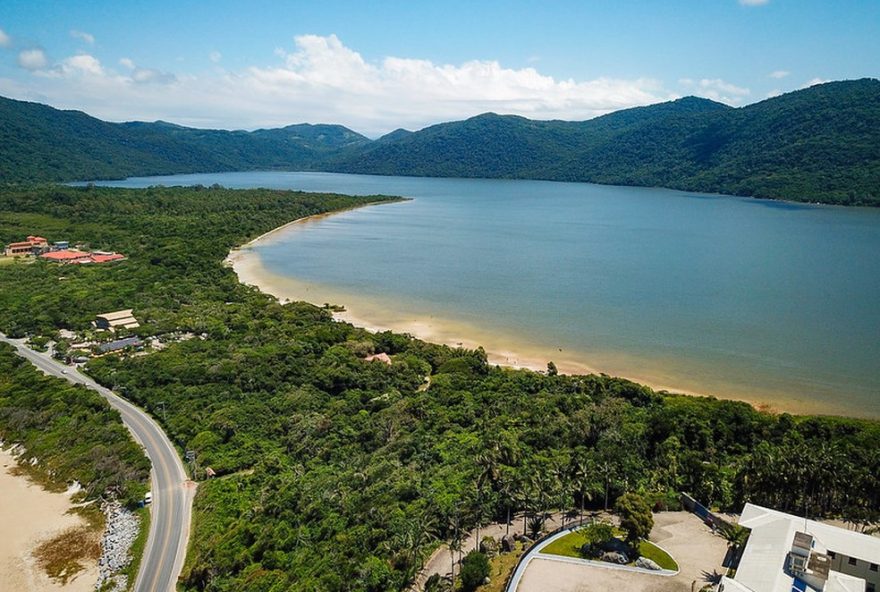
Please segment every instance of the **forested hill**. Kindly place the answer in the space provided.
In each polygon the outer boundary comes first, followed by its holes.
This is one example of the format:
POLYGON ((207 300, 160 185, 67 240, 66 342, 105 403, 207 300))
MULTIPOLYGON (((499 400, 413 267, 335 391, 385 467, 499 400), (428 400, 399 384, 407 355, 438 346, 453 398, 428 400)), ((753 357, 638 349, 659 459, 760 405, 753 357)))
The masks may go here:
POLYGON ((822 84, 737 109, 695 97, 617 112, 584 122, 536 121, 520 117, 486 114, 463 121, 440 124, 412 133, 400 129, 373 142, 342 126, 306 124, 253 132, 192 129, 161 122, 116 124, 103 122, 78 112, 59 111, 43 105, 0 99, 0 181, 73 180, 155 174, 263 169, 316 170, 395 175, 539 179, 666 187, 706 192, 855 205, 880 205, 880 82, 876 78, 822 84))
POLYGON ((301 124, 273 130, 235 131, 194 129, 163 122, 108 123, 76 111, 63 111, 41 104, 17 101, 0 97, 0 182, 63 181, 109 178, 123 178, 127 176, 264 169, 310 169, 327 154, 345 147, 370 142, 367 138, 342 126, 301 124))
POLYGON ((707 100, 690 97, 667 103, 621 111, 583 122, 535 121, 513 116, 483 115, 464 121, 435 125, 392 142, 374 143, 333 163, 334 170, 398 175, 525 178, 663 187, 750 196, 847 204, 880 205, 880 80, 863 80, 823 84, 736 109, 707 100))

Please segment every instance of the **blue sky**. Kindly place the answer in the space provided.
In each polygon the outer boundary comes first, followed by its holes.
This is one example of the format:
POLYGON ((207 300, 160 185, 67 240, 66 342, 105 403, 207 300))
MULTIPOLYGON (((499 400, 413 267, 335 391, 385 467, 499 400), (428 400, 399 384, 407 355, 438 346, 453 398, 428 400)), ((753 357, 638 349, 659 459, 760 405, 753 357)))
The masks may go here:
POLYGON ((618 109, 694 94, 740 106, 822 81, 877 76, 880 59, 880 0, 712 0, 618 1, 473 2, 207 1, 3 0, 0 9, 0 95, 82 110, 107 120, 162 119, 192 126, 253 129, 306 121, 341 123, 373 136, 401 127, 414 128, 491 111, 541 118, 584 119, 618 109))

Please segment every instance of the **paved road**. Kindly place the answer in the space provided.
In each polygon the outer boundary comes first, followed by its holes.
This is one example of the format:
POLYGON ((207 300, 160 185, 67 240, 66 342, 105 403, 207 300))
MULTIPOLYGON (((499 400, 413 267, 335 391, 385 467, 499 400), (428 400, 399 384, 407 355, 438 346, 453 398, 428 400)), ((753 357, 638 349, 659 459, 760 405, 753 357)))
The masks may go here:
POLYGON ((190 527, 192 502, 195 489, 194 484, 188 481, 183 465, 173 445, 155 421, 142 410, 82 374, 45 354, 31 350, 24 345, 22 340, 11 339, 0 333, 0 339, 16 347, 19 354, 27 359, 45 373, 83 385, 97 392, 106 398, 111 406, 119 411, 125 424, 139 443, 143 445, 152 463, 151 477, 153 498, 150 530, 134 588, 135 592, 175 592, 177 579, 183 566, 190 527))

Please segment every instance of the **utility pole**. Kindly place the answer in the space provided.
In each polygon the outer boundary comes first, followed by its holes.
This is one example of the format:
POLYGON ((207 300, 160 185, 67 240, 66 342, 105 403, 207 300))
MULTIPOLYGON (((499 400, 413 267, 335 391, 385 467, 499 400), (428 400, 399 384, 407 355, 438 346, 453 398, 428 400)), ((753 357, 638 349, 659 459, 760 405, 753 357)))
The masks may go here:
POLYGON ((161 406, 161 408, 163 419, 163 423, 167 423, 167 417, 166 413, 165 402, 164 401, 160 401, 156 404, 161 406))

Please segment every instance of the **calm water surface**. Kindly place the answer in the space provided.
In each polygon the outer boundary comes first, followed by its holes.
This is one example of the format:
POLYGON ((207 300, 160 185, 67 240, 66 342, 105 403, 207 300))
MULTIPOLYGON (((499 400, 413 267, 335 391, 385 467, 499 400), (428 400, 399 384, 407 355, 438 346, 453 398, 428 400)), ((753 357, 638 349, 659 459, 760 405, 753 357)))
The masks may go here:
POLYGON ((496 331, 511 337, 511 346, 546 351, 548 357, 580 358, 601 370, 672 387, 767 402, 794 409, 880 417, 880 210, 791 204, 654 189, 553 182, 386 177, 316 173, 250 172, 142 178, 106 183, 121 186, 220 184, 230 187, 271 187, 358 194, 391 194, 415 198, 411 202, 371 207, 339 214, 288 232, 257 248, 265 269, 384 307, 387 314, 455 319, 484 335, 496 331))

